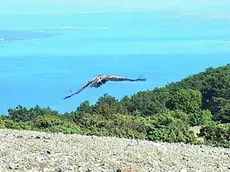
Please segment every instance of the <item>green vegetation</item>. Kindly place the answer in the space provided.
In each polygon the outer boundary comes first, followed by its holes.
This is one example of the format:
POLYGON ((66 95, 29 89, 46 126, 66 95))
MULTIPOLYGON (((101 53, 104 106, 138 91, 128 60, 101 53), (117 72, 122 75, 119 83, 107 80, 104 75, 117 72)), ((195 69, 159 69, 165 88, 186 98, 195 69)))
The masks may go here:
POLYGON ((214 124, 216 125, 212 125, 204 126, 201 130, 200 136, 204 137, 206 141, 207 144, 211 144, 215 146, 230 147, 230 124, 218 124, 220 125, 214 124))
POLYGON ((19 105, 14 109, 8 109, 8 116, 0 116, 0 128, 35 130, 51 132, 76 133, 90 135, 111 136, 140 139, 153 140, 158 140, 170 142, 180 142, 198 144, 201 142, 190 128, 194 126, 202 126, 199 136, 205 140, 201 143, 217 146, 230 147, 230 127, 228 123, 230 122, 230 65, 226 65, 215 69, 210 67, 204 72, 188 77, 179 82, 169 84, 164 87, 146 91, 142 91, 130 96, 126 96, 119 100, 107 94, 100 97, 96 103, 92 105, 87 101, 81 103, 77 110, 69 113, 61 114, 49 108, 42 108, 38 106, 28 109, 19 105))

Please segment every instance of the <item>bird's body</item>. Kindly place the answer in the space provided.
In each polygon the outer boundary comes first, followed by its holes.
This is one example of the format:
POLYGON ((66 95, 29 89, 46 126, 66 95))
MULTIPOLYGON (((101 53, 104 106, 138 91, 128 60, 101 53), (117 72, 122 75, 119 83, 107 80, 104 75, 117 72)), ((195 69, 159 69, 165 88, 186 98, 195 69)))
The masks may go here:
POLYGON ((73 93, 68 96, 64 97, 64 99, 66 99, 72 97, 74 95, 79 93, 84 89, 89 86, 92 88, 94 87, 97 88, 109 81, 128 81, 132 82, 137 81, 146 81, 146 79, 144 78, 131 79, 123 77, 112 75, 98 75, 98 76, 89 81, 80 88, 77 92, 73 93))

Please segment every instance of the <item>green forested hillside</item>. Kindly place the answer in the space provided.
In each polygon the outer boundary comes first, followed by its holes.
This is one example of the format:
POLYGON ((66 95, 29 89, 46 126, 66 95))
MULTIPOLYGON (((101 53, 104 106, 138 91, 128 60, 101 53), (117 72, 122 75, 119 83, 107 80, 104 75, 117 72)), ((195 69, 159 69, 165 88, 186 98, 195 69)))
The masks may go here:
POLYGON ((225 66, 214 69, 215 68, 209 68, 204 72, 194 75, 183 80, 177 83, 174 83, 167 86, 171 89, 176 88, 182 88, 186 89, 199 90, 202 94, 202 109, 209 109, 213 114, 214 119, 223 122, 230 122, 230 114, 229 116, 230 110, 230 64, 225 66))
POLYGON ((18 129, 39 130, 53 132, 76 133, 91 135, 101 135, 152 140, 160 140, 170 142, 181 142, 199 144, 199 143, 210 144, 216 146, 230 147, 230 115, 230 65, 226 65, 218 68, 209 68, 205 71, 195 75, 186 78, 179 82, 169 84, 164 87, 146 91, 142 91, 130 96, 126 96, 119 100, 107 94, 99 98, 95 104, 91 105, 86 101, 79 106, 76 111, 60 114, 56 111, 49 108, 42 108, 38 106, 28 109, 19 105, 18 107, 8 110, 8 116, 0 116, 0 128, 11 128, 18 129), (199 136, 205 141, 202 141, 190 130, 192 126, 198 126, 202 126, 199 136))

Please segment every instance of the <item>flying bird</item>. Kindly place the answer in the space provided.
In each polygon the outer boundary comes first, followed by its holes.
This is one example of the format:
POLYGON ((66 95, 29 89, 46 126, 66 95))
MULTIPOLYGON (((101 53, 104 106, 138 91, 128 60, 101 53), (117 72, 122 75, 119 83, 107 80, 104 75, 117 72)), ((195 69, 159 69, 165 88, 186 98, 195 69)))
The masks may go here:
POLYGON ((138 77, 140 78, 135 79, 131 79, 119 76, 111 75, 99 75, 97 76, 83 85, 77 92, 73 93, 72 92, 71 90, 71 94, 63 98, 66 99, 67 99, 73 96, 74 95, 79 94, 81 91, 89 86, 92 88, 94 87, 97 88, 109 81, 118 81, 116 82, 123 81, 128 81, 132 82, 137 81, 146 81, 146 78, 138 77))

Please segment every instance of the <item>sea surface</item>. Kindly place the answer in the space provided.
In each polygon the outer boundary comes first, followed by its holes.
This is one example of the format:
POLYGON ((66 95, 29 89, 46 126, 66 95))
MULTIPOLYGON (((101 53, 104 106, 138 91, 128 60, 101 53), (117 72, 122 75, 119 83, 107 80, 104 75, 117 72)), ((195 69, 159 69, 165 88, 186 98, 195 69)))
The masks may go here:
POLYGON ((230 20, 228 17, 224 18, 218 18, 206 16, 188 15, 183 15, 177 12, 144 11, 140 12, 125 11, 110 13, 106 12, 100 13, 77 14, 35 15, 28 14, 14 15, 0 15, 0 114, 7 114, 8 109, 21 105, 29 108, 36 105, 43 107, 49 107, 63 113, 75 110, 80 103, 88 99, 91 103, 95 103, 99 97, 107 93, 119 99, 126 95, 131 95, 144 90, 149 90, 163 86, 168 83, 178 81, 193 74, 203 71, 209 67, 216 67, 230 63, 230 20), (67 100, 63 100, 64 96, 68 95, 69 89, 76 91, 86 82, 99 74, 108 74, 119 75, 131 78, 135 78, 142 76, 147 78, 147 82, 140 82, 132 83, 128 82, 116 83, 108 83, 99 88, 87 88, 80 93, 67 100))

